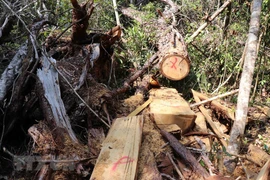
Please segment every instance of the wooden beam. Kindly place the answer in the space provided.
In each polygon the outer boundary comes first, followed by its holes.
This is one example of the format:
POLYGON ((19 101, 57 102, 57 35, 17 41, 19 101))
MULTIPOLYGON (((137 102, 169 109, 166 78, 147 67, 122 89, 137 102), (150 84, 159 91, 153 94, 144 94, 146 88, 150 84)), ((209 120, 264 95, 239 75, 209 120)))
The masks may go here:
POLYGON ((121 118, 117 118, 114 122, 107 136, 102 145, 103 146, 90 179, 91 180, 110 180, 115 179, 128 180, 132 180, 136 179, 137 165, 142 134, 143 120, 143 116, 141 115, 139 116, 127 117, 121 118))

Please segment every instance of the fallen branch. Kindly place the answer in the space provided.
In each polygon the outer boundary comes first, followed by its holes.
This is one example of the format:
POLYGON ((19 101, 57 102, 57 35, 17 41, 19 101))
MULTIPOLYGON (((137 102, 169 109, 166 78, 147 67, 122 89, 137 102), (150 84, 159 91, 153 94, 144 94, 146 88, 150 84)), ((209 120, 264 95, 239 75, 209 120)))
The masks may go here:
POLYGON ((209 177, 209 173, 198 163, 196 159, 187 148, 178 141, 174 136, 167 132, 163 130, 159 131, 161 132, 162 136, 170 142, 170 145, 174 150, 192 169, 200 178, 201 176, 205 178, 209 177))
POLYGON ((225 94, 218 95, 214 97, 208 98, 210 99, 206 99, 202 101, 201 101, 198 103, 191 104, 190 107, 193 107, 198 106, 204 104, 205 104, 214 100, 222 98, 236 93, 240 90, 238 89, 234 90, 233 91, 224 93, 225 94))
MULTIPOLYGON (((215 111, 217 111, 223 114, 228 118, 232 120, 235 120, 234 111, 231 109, 227 107, 226 107, 218 102, 219 101, 213 100, 211 102, 211 106, 214 106, 215 111)), ((202 100, 207 100, 212 98, 209 98, 205 95, 196 91, 192 90, 192 92, 202 100)))
POLYGON ((205 29, 208 25, 209 24, 225 9, 231 2, 233 0, 229 0, 227 1, 216 11, 208 18, 207 18, 206 22, 199 27, 190 37, 188 37, 186 42, 189 43, 193 41, 195 37, 197 37, 201 31, 205 29))
MULTIPOLYGON (((205 117, 208 123, 211 127, 214 133, 217 135, 223 146, 225 146, 226 149, 227 146, 227 142, 223 139, 223 135, 222 134, 217 128, 213 122, 211 117, 208 113, 206 109, 202 106, 199 106, 199 108, 202 113, 205 117)), ((193 96, 196 103, 199 103, 200 101, 199 97, 196 95, 194 90, 192 90, 193 96)))
POLYGON ((167 151, 166 156, 168 156, 169 159, 173 165, 177 173, 182 180, 186 180, 185 179, 183 175, 179 169, 176 164, 173 160, 171 154, 170 156, 170 152, 169 154, 167 151))
POLYGON ((155 54, 149 59, 148 63, 145 64, 142 69, 138 71, 127 80, 124 83, 122 87, 117 89, 113 91, 103 95, 103 98, 106 100, 108 100, 117 95, 125 92, 130 89, 130 85, 139 77, 146 72, 153 66, 158 62, 157 55, 155 54))

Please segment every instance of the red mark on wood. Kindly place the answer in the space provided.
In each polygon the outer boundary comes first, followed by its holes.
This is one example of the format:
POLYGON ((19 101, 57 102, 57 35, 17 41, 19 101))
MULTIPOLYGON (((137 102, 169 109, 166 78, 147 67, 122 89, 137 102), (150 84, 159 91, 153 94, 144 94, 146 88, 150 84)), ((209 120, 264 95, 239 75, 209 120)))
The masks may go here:
POLYGON ((174 68, 176 71, 176 67, 177 59, 176 56, 174 60, 176 60, 174 62, 170 61, 172 64, 171 68, 174 68))
POLYGON ((112 171, 115 171, 119 164, 124 164, 129 163, 134 161, 134 160, 127 156, 124 156, 121 158, 116 162, 114 164, 112 168, 112 171))

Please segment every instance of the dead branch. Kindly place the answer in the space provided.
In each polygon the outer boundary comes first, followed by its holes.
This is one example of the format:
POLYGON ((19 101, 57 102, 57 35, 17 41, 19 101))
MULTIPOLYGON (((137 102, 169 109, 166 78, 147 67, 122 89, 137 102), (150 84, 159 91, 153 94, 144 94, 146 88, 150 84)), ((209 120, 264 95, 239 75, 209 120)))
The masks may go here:
MULTIPOLYGON (((231 119, 231 120, 235 120, 234 111, 231 109, 227 107, 226 107, 218 102, 219 101, 213 100, 212 100, 210 104, 212 106, 216 108, 212 108, 216 110, 214 111, 217 111, 225 115, 225 117, 231 119)), ((208 100, 209 98, 205 95, 201 93, 194 90, 192 90, 192 91, 195 95, 199 97, 199 99, 204 100, 208 100)))
POLYGON ((156 64, 158 59, 157 60, 157 55, 155 54, 145 64, 142 69, 138 71, 134 74, 127 80, 124 83, 122 87, 115 90, 111 92, 104 95, 103 96, 104 99, 107 100, 108 100, 117 95, 125 92, 130 89, 130 86, 135 80, 146 72, 156 64))
POLYGON ((5 20, 1 27, 0 28, 0 39, 2 37, 4 29, 8 26, 8 21, 9 23, 10 16, 8 15, 5 19, 5 20))
POLYGON ((175 151, 185 162, 186 163, 190 166, 195 173, 201 177, 201 176, 205 178, 209 177, 209 173, 199 164, 195 158, 186 147, 179 142, 174 136, 167 132, 163 130, 159 131, 161 132, 162 136, 170 142, 170 145, 175 151))
POLYGON ((208 18, 207 18, 205 23, 200 26, 190 37, 188 37, 186 42, 189 44, 190 43, 198 36, 200 32, 206 28, 218 15, 230 4, 232 0, 227 0, 223 5, 208 18))
POLYGON ((198 103, 191 104, 190 107, 193 107, 198 106, 204 104, 205 104, 214 100, 222 98, 236 93, 240 90, 236 89, 238 90, 234 90, 230 92, 227 92, 223 94, 212 97, 208 99, 206 99, 198 103))
POLYGON ((169 159, 173 165, 177 173, 182 180, 186 180, 185 179, 183 175, 176 164, 173 160, 172 155, 171 157, 170 152, 169 154, 167 151, 166 156, 168 156, 169 159))
MULTIPOLYGON (((226 149, 227 146, 227 142, 223 139, 223 135, 222 134, 217 128, 213 122, 211 117, 208 113, 206 109, 202 106, 199 106, 200 111, 202 112, 206 119, 208 123, 211 127, 213 131, 218 137, 222 144, 226 149)), ((200 101, 199 97, 197 96, 193 90, 192 89, 193 96, 196 103, 199 103, 200 101)))

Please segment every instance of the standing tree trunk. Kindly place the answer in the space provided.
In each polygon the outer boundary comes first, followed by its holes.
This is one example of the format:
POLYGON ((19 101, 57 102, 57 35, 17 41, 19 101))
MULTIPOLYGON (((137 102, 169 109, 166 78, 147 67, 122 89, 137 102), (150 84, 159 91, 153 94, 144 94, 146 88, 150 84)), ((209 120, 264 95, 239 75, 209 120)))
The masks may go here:
MULTIPOLYGON (((254 0, 253 3, 252 11, 249 30, 248 36, 246 53, 245 57, 243 70, 240 82, 239 92, 236 113, 236 118, 231 131, 230 136, 229 142, 227 150, 230 154, 238 154, 240 147, 241 141, 241 137, 244 133, 246 123, 247 119, 248 106, 250 93, 254 70, 255 63, 257 56, 258 36, 259 32, 261 8, 262 4, 262 0, 254 0)), ((235 169, 235 163, 231 163, 231 159, 226 161, 225 160, 225 165, 228 171, 231 172, 235 169)))

